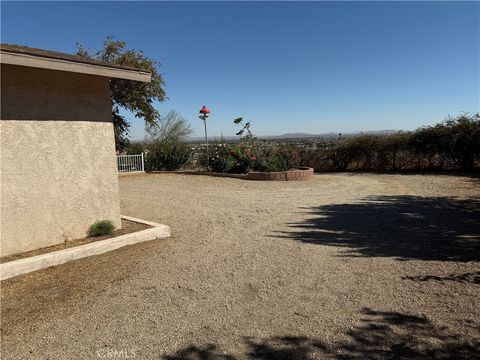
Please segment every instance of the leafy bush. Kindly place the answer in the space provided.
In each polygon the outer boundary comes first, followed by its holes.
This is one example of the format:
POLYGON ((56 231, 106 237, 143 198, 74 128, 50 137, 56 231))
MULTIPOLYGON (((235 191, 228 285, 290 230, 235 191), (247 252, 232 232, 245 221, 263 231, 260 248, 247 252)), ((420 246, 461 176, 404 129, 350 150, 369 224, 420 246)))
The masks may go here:
POLYGON ((129 155, 138 155, 144 152, 146 148, 146 144, 142 142, 136 142, 134 143, 130 142, 130 143, 125 149, 126 153, 129 155))
POLYGON ((456 167, 463 169, 470 170, 474 168, 476 160, 480 160, 480 115, 470 116, 467 114, 463 114, 455 118, 448 118, 442 125, 444 129, 442 133, 445 137, 443 142, 442 142, 445 148, 443 150, 444 154, 452 160, 456 167))
POLYGON ((395 171, 406 167, 412 160, 411 152, 408 147, 408 142, 411 137, 411 133, 405 133, 401 132, 394 135, 379 137, 379 146, 377 152, 377 159, 376 168, 379 170, 391 170, 395 171))
POLYGON ((231 146, 226 144, 220 143, 214 143, 209 145, 209 149, 208 160, 206 154, 202 153, 199 159, 199 164, 205 168, 209 167, 211 171, 219 173, 226 173, 231 172, 231 169, 236 165, 236 160, 230 153, 231 146))
POLYGON ((434 126, 424 127, 412 132, 402 132, 392 135, 364 135, 315 145, 301 150, 299 164, 312 167, 317 171, 373 170, 383 171, 387 170, 416 169, 435 169, 456 168, 466 170, 472 170, 480 160, 480 115, 463 114, 454 118, 450 118, 443 122, 434 126))
POLYGON ((242 118, 240 117, 232 121, 243 128, 235 135, 240 136, 240 144, 234 144, 214 143, 209 148, 208 159, 206 154, 201 155, 199 163, 205 167, 209 167, 211 171, 223 173, 246 173, 250 171, 283 171, 291 169, 296 161, 300 159, 296 152, 296 148, 292 146, 263 143, 259 143, 251 130, 251 122, 244 123, 242 118))
POLYGON ((181 142, 173 141, 175 142, 152 142, 148 147, 148 153, 145 160, 145 164, 147 171, 151 171, 166 170, 171 171, 176 170, 187 163, 191 159, 192 149, 188 144, 181 142))
POLYGON ((475 161, 479 159, 480 155, 480 119, 478 114, 472 116, 468 114, 463 114, 453 118, 449 118, 445 121, 434 126, 421 128, 412 134, 409 144, 416 156, 425 160, 427 168, 439 168, 452 167, 467 170, 472 170, 475 166, 475 161))
MULTIPOLYGON (((401 132, 391 135, 364 135, 348 138, 322 140, 317 143, 294 145, 274 144, 248 139, 236 144, 222 144, 218 143, 210 145, 209 161, 210 169, 215 172, 245 173, 249 171, 285 171, 296 165, 312 167, 317 171, 337 171, 360 170, 388 171, 430 169, 456 169, 471 170, 480 164, 480 115, 462 114, 434 126, 424 127, 411 132, 401 132)), ((200 164, 206 166, 208 161, 204 153, 200 159, 200 164)), ((241 118, 234 121, 242 125, 241 118)))
POLYGON ((318 172, 322 172, 335 171, 332 163, 327 152, 327 147, 323 146, 318 147, 317 144, 309 144, 308 146, 299 150, 300 161, 297 163, 302 166, 311 167, 318 172))
POLYGON ((250 171, 283 171, 291 169, 295 162, 296 156, 295 148, 291 146, 281 146, 270 144, 247 144, 243 143, 237 144, 223 144, 219 143, 210 145, 208 163, 205 153, 200 158, 200 164, 205 167, 209 165, 211 171, 222 173, 246 173, 250 171))
POLYGON ((257 171, 265 171, 269 172, 290 170, 296 163, 298 159, 296 148, 294 146, 286 145, 270 145, 261 147, 254 152, 255 159, 251 165, 252 170, 257 171))
POLYGON ((91 225, 88 231, 88 236, 93 237, 101 236, 110 234, 114 231, 115 227, 111 220, 103 220, 102 221, 98 221, 91 225))
POLYGON ((419 129, 412 134, 408 142, 409 149, 413 152, 415 160, 414 159, 415 168, 421 168, 425 169, 440 168, 447 166, 449 159, 446 158, 445 147, 445 142, 446 134, 443 134, 444 130, 441 125, 440 126, 430 127, 424 127, 419 129))

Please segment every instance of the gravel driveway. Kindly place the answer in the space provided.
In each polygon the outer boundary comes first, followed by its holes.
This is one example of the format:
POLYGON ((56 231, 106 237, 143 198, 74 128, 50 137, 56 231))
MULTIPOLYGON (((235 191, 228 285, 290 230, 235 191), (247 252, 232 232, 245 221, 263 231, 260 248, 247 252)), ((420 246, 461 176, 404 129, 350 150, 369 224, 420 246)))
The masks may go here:
POLYGON ((169 239, 141 244, 2 282, 2 359, 99 359, 103 358, 176 359, 394 359, 400 358, 479 359, 480 345, 480 179, 441 175, 396 175, 350 174, 320 175, 308 182, 259 182, 191 175, 148 174, 120 178, 122 214, 171 225, 173 236, 169 239))

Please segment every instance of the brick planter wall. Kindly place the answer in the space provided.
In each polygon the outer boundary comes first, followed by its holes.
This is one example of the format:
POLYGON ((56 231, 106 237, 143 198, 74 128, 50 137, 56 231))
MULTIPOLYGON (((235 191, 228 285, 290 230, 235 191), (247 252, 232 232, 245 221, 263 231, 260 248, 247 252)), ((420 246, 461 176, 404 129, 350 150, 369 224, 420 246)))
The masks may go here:
POLYGON ((307 167, 298 167, 292 170, 280 172, 250 172, 247 174, 239 174, 219 173, 196 171, 152 171, 148 173, 168 173, 190 175, 204 175, 218 177, 224 177, 242 179, 246 180, 269 181, 293 181, 308 180, 312 178, 314 174, 314 169, 307 167))
POLYGON ((246 175, 246 179, 250 180, 269 181, 293 181, 308 180, 312 178, 314 174, 313 168, 304 167, 300 167, 295 169, 287 171, 279 172, 251 172, 246 175))

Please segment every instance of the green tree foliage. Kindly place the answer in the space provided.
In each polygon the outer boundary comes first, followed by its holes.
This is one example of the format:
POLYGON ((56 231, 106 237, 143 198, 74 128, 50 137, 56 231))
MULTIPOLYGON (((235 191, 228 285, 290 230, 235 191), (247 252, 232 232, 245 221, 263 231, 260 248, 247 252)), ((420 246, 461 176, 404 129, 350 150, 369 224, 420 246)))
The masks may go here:
POLYGON ((147 144, 148 154, 146 158, 146 166, 148 171, 161 170, 177 170, 188 162, 191 158, 192 150, 190 146, 184 142, 185 138, 192 133, 193 130, 189 122, 173 110, 160 117, 155 126, 146 126, 147 136, 147 144))
POLYGON ((173 109, 165 115, 160 117, 155 127, 146 125, 147 139, 152 142, 172 142, 184 141, 187 136, 192 134, 193 130, 190 123, 175 111, 173 109))
POLYGON ((127 48, 126 42, 116 40, 112 37, 107 37, 101 50, 93 52, 80 45, 77 45, 77 54, 88 58, 106 62, 113 64, 127 66, 145 70, 151 72, 152 78, 150 83, 141 82, 122 79, 111 79, 110 87, 112 102, 112 111, 113 123, 115 127, 115 137, 117 150, 123 150, 128 144, 128 136, 130 124, 126 120, 119 112, 119 108, 124 108, 130 111, 138 118, 143 118, 147 126, 155 127, 160 115, 153 105, 154 101, 163 101, 167 98, 164 88, 165 84, 162 76, 159 71, 160 63, 148 57, 141 51, 127 48))

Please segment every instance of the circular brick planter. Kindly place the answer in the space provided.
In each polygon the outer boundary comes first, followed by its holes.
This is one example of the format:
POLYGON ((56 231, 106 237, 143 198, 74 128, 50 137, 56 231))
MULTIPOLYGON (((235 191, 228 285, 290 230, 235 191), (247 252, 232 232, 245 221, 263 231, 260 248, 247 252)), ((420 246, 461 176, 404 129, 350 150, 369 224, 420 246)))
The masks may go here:
POLYGON ((293 181, 308 180, 312 178, 314 174, 314 169, 307 167, 297 167, 291 170, 279 172, 250 172, 246 174, 241 174, 219 173, 200 171, 150 171, 150 173, 168 173, 190 175, 204 175, 218 177, 224 177, 242 179, 246 180, 269 181, 293 181))
POLYGON ((313 168, 305 167, 298 167, 289 171, 275 172, 250 172, 246 175, 246 179, 250 180, 271 181, 293 181, 308 180, 312 178, 314 174, 313 168))

